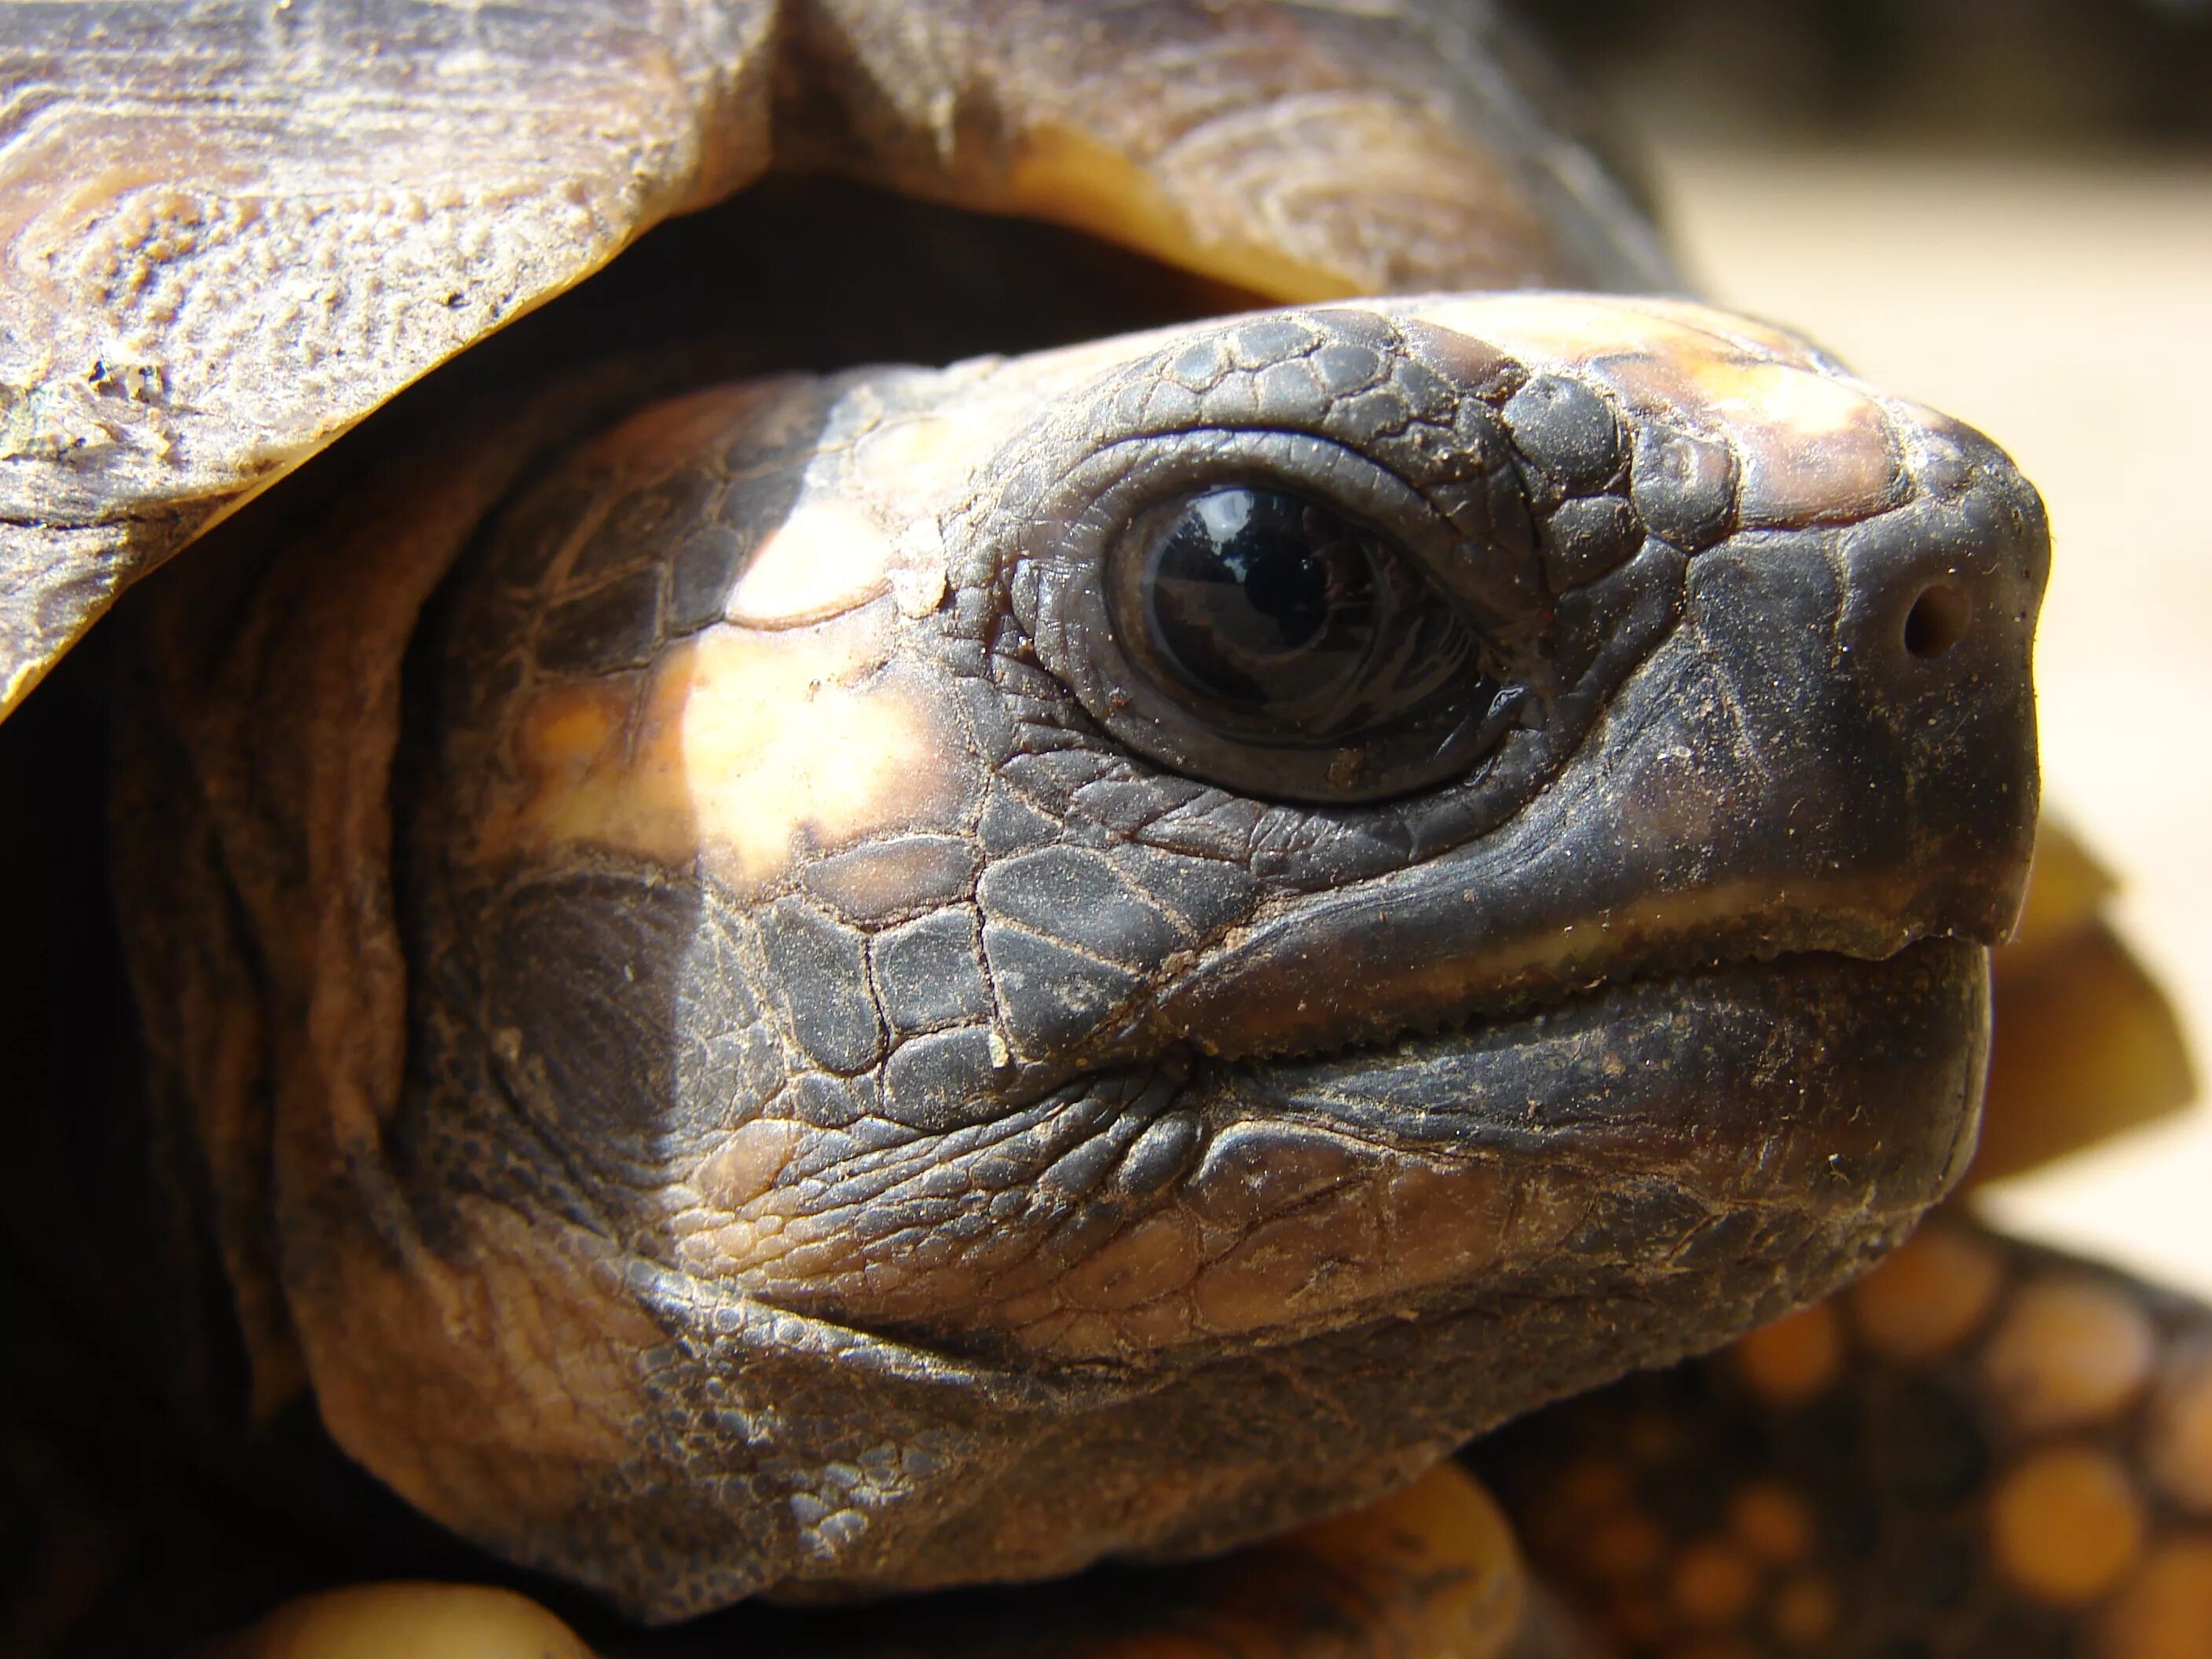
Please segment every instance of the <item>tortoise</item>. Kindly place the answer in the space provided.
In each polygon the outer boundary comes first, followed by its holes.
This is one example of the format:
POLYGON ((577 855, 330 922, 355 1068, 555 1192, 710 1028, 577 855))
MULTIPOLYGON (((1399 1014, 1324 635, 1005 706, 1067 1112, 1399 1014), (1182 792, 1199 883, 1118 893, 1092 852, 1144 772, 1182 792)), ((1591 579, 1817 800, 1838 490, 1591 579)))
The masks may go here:
MULTIPOLYGON (((24 1098, 8 1188, 13 1644, 28 1652, 174 1648, 271 1613, 246 1652, 559 1650, 558 1607, 605 1652, 1449 1653, 2185 1653, 2204 1628, 2212 1462, 2212 1318, 2199 1307, 1946 1217, 1840 1303, 1814 1304, 1897 1247, 1966 1170, 1989 1056, 1989 951, 2014 926, 2037 830, 2030 641, 2049 547, 2035 491, 1986 437, 1870 386, 1792 334, 1687 300, 1638 191, 1510 21, 1479 4, 586 0, 514 12, 405 1, 116 3, 0 11, 9 297, 0 352, 0 643, 17 949, 5 1000, 24 1098), (1617 1382, 1745 1337, 1728 1358, 1617 1382)), ((2136 1021, 2149 1091, 2021 1114, 2038 1154, 2179 1080, 2081 881, 2048 903, 2037 1036, 2136 1021), (2084 1012, 2082 961, 2122 1010, 2084 1012)))

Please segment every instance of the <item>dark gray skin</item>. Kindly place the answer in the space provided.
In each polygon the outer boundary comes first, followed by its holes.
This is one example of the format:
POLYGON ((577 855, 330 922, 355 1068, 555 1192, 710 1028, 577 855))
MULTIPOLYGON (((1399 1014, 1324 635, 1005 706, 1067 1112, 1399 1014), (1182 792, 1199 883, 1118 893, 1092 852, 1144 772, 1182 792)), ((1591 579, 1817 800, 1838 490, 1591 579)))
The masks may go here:
MULTIPOLYGON (((1013 0, 1003 6, 762 5, 635 21, 583 5, 506 33, 443 7, 293 15, 223 58, 215 98, 192 58, 144 57, 133 94, 198 143, 99 190, 67 172, 116 116, 102 39, 46 52, 64 87, 1 183, 70 211, 38 232, 120 272, 97 293, 41 289, 63 368, 39 418, 96 415, 112 441, 28 451, 47 502, 8 531, 7 696, 18 696, 122 584, 412 375, 584 271, 643 224, 777 166, 822 168, 1127 240, 1215 285, 1052 240, 801 189, 688 265, 626 255, 596 324, 476 349, 327 474, 147 595, 121 648, 116 863, 153 1123, 88 1114, 156 1175, 143 1237, 106 1142, 80 1187, 33 1176, 45 1296, 95 1333, 84 1374, 147 1376, 144 1443, 180 1449, 196 1537, 212 1481, 250 1494, 244 1556, 260 1565, 303 1514, 373 1508, 303 1449, 319 1437, 461 1540, 661 1622, 754 1594, 804 1601, 1204 1553, 1396 1487, 1474 1433, 1557 1395, 1720 1341, 1850 1275, 1899 1237, 1962 1167, 1979 1097, 1985 972, 2023 880, 2034 794, 2027 655, 2045 548, 2034 494, 1978 435, 1863 388, 1787 336, 1707 312, 1562 300, 1355 302, 949 370, 872 369, 653 400, 729 374, 1015 349, 1277 300, 1382 290, 1670 281, 1632 199, 1559 132, 1488 14, 1450 6, 1121 7, 1112 40, 1013 0), (1127 610, 1151 538, 1194 491, 1284 490, 1382 544, 1406 650, 1377 685, 1308 708, 1192 696, 1127 610), (364 108, 298 100, 300 54, 382 33, 439 66, 365 52, 364 108), (136 330, 168 371, 84 377, 69 351, 136 330), (480 258, 452 253, 479 200, 508 204, 480 258), (881 259, 951 249, 935 287, 881 259), (641 341, 688 355, 600 371, 641 341), (240 258, 308 283, 235 283, 240 258)), ((396 1555, 347 1540, 231 1615, 319 1577, 494 1569, 482 1555, 396 1555)), ((106 1435, 62 1374, 31 1376, 42 1419, 106 1435)))
MULTIPOLYGON (((323 1419, 351 1455, 457 1531, 665 1620, 756 1593, 915 1588, 1217 1548, 1394 1486, 1468 1437, 1548 1399, 1723 1340, 1855 1273, 1948 1188, 1969 1150, 1983 1068, 1986 944, 2009 923, 2035 801, 2027 647, 2045 554, 2036 498, 1988 443, 1925 410, 1869 399, 1784 337, 1731 333, 1708 313, 1592 307, 1560 346, 1504 304, 1455 301, 1282 314, 1029 359, 700 394, 549 462, 455 568, 416 637, 399 714, 397 946, 411 963, 403 1073, 382 1086, 369 1012, 278 1058, 276 1272, 323 1419), (1097 597, 1155 504, 1224 483, 1288 489, 1373 526, 1438 615, 1476 641, 1455 673, 1324 752, 1122 665, 1139 641, 1097 624, 1097 597), (1788 427, 1723 428, 1693 394, 1727 374, 1764 374, 1850 410, 1811 468, 1788 427), (346 1155, 345 1109, 286 1133, 292 1070, 342 1107, 357 1075, 383 1151, 346 1155), (1273 765, 1303 801, 1235 787, 1273 765)), ((262 769, 327 722, 317 683, 271 672, 319 647, 317 586, 365 637, 359 574, 283 578, 249 613, 248 706, 203 723, 210 778, 258 718, 262 769)), ((377 911, 340 956, 283 967, 298 890, 236 817, 218 836, 281 985, 375 982, 377 911)), ((374 749, 291 796, 310 847, 384 790, 374 749)), ((439 490, 384 510, 438 520, 439 490)))

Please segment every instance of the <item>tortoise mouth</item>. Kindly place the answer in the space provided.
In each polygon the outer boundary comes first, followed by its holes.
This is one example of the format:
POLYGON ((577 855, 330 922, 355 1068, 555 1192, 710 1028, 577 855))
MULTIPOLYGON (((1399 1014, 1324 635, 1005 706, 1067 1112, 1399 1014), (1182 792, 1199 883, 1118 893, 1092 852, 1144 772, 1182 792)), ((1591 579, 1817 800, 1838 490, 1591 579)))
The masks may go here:
POLYGON ((1370 967, 1321 997, 1306 994, 1267 1009, 1267 949, 1226 952, 1170 994, 1167 1006, 1243 1014, 1256 1002, 1259 1019, 1189 1031, 1183 1041, 1211 1059, 1310 1063, 1457 1039, 1545 1017, 1562 1008, 1641 995, 1651 986, 1686 988, 1742 970, 1794 971, 1802 961, 1835 958, 1880 964, 1946 939, 1980 951, 1987 941, 1947 931, 1922 930, 1900 916, 1914 906, 1855 884, 1849 899, 1823 904, 1805 893, 1759 895, 1715 890, 1661 896, 1644 906, 1615 908, 1594 922, 1437 957, 1370 967), (1262 981, 1256 996, 1237 982, 1248 973, 1262 981))
POLYGON ((2003 932, 1996 910, 1982 893, 1935 870, 1912 877, 1859 876, 1828 882, 1754 878, 1716 885, 1633 896, 1568 920, 1542 897, 1519 915, 1458 871, 1431 866, 1404 883, 1331 895, 1279 927, 1260 927, 1188 974, 1163 999, 1155 1022, 1191 1048, 1218 1060, 1317 1060, 1510 1025, 1559 1006, 1642 995, 1652 982, 1691 985, 1711 976, 1771 968, 1788 978, 1795 959, 1833 957, 1880 964, 1948 941, 1977 954, 2003 932), (1507 926, 1491 926, 1491 906, 1506 913, 1507 926))
POLYGON ((1054 1285, 954 1319, 1051 1362, 1204 1365, 1247 1347, 1279 1348, 1376 1320, 1446 1316, 1522 1297, 1573 1307, 1600 1279, 1700 1278, 1716 1304, 1750 1304, 1759 1265, 1815 1235, 1844 1255, 1896 1233, 1956 1182, 1972 1148, 1987 1046, 1987 952, 1978 944, 1937 937, 1874 960, 1816 950, 1611 981, 1497 1018, 1468 1010, 1459 1024, 1313 1057, 1168 1060, 1133 1069, 1169 1085, 1174 1115, 1200 1125, 1193 1155, 1164 1206, 1070 1266, 1054 1285))
POLYGON ((1297 1054, 1215 1060, 1206 1068, 1252 1109, 1413 1152, 1600 1157, 1652 1168, 1677 1156, 1726 1166, 1748 1153, 1821 1170, 1816 1188, 1868 1197, 1903 1180, 1918 1204, 1933 1201, 1961 1169, 1978 1113, 1986 1042, 1987 951, 1978 943, 1949 937, 1917 939, 1885 956, 1763 945, 1689 965, 1687 949, 1589 985, 1532 987, 1477 998, 1392 1036, 1297 1054))

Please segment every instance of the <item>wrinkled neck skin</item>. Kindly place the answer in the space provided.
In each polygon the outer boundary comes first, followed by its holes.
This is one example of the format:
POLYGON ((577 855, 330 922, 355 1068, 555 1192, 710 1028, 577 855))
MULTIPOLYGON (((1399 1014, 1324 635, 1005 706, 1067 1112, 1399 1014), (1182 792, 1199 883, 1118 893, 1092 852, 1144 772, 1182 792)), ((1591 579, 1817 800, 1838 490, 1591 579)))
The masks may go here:
MULTIPOLYGON (((390 824, 390 886, 313 896, 361 921, 362 962, 404 961, 404 1054, 336 1127, 276 1090, 276 1276, 315 1399, 341 1445, 410 1502, 471 1539, 667 1620, 761 1592, 798 1597, 1056 1575, 1107 1554, 1152 1559, 1217 1548, 1394 1487, 1470 1436, 1547 1399, 1724 1340, 1855 1273, 1948 1189, 1971 1148, 1984 1054, 1985 945, 2010 925, 2035 808, 2027 651, 2045 552, 2034 494, 1978 434, 1863 387, 1793 339, 1685 304, 1525 295, 1369 302, 1226 320, 1030 357, 744 383, 657 405, 535 465, 445 578, 409 647, 396 767, 356 766, 304 813, 390 824), (1299 491, 1391 541, 1431 606, 1474 640, 1462 714, 1299 746, 1213 724, 1140 664, 1109 592, 1129 528, 1161 501, 1221 483, 1299 491)), ((309 991, 294 1066, 312 1073, 361 1038, 309 991)))

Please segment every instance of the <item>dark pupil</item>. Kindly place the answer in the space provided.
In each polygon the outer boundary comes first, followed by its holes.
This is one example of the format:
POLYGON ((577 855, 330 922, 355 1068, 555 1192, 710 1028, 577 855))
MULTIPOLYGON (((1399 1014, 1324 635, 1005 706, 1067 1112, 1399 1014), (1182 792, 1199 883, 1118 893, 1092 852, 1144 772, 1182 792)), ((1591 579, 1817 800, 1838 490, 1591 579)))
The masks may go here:
POLYGON ((1252 705, 1305 701, 1356 672, 1374 645, 1379 606, 1374 537, 1325 508, 1285 491, 1238 487, 1213 490, 1187 501, 1153 550, 1145 586, 1147 618, 1157 646, 1191 681, 1227 701, 1252 705))

